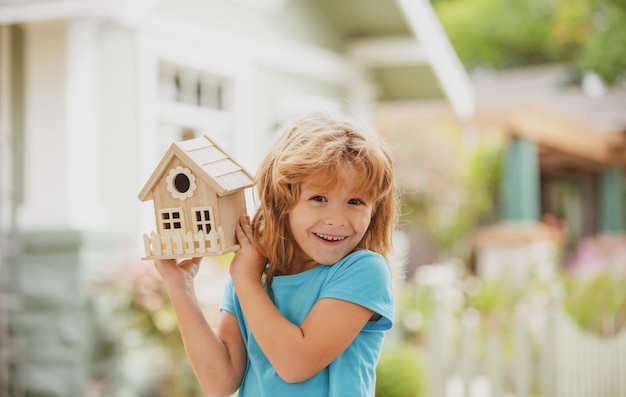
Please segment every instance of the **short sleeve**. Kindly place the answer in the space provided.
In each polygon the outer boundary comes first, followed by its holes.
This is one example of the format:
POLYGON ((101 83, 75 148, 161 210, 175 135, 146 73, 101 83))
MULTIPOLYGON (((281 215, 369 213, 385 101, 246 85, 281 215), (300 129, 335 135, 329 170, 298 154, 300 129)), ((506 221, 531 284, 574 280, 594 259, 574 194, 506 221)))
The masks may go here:
POLYGON ((222 300, 219 308, 220 312, 223 311, 227 311, 236 315, 235 297, 236 299, 234 285, 232 278, 229 277, 224 289, 222 300))
POLYGON ((391 269, 387 261, 381 255, 366 250, 362 250, 351 254, 333 266, 333 271, 321 293, 320 298, 332 298, 344 300, 363 306, 382 316, 379 320, 367 324, 364 330, 389 330, 393 324, 393 302, 391 269))

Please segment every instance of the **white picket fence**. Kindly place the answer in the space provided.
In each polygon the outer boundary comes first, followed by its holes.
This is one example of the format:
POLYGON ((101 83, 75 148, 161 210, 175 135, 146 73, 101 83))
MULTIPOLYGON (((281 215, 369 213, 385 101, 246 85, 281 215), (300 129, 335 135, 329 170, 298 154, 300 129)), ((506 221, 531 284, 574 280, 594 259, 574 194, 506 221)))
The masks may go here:
POLYGON ((602 337, 582 331, 563 310, 557 308, 550 319, 548 329, 551 333, 548 337, 548 343, 544 347, 544 352, 546 363, 546 369, 554 368, 554 375, 544 380, 548 395, 558 397, 626 397, 626 329, 615 335, 602 337))
POLYGON ((145 256, 146 259, 167 258, 177 257, 187 255, 199 255, 215 253, 219 253, 224 250, 224 232, 222 227, 219 227, 217 233, 213 229, 206 235, 202 230, 195 233, 189 231, 185 234, 179 232, 161 236, 154 231, 149 235, 143 234, 145 256))
POLYGON ((548 307, 547 311, 538 318, 535 313, 519 308, 508 322, 488 325, 489 320, 469 308, 460 316, 454 315, 446 309, 434 307, 427 330, 427 349, 428 397, 626 397, 626 329, 613 336, 602 337, 588 333, 575 324, 563 308, 561 302, 554 300, 548 307))

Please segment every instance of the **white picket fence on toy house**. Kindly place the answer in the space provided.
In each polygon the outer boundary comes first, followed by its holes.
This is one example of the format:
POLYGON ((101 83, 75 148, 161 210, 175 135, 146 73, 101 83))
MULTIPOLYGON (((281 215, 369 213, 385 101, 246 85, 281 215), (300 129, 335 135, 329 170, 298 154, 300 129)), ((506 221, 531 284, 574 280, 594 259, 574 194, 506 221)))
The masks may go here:
POLYGON ((429 382, 426 397, 626 397, 626 330, 609 337, 602 337, 583 331, 569 316, 558 299, 554 299, 541 314, 518 307, 507 322, 496 324, 473 309, 466 309, 460 316, 440 302, 434 301, 428 325, 426 343, 428 361, 426 365, 429 382))
POLYGON ((177 257, 181 255, 194 255, 219 254, 224 251, 224 232, 222 227, 219 227, 217 233, 213 229, 209 233, 205 233, 201 230, 194 234, 190 231, 185 234, 179 232, 164 235, 160 235, 154 232, 149 235, 145 234, 143 236, 146 259, 177 257))

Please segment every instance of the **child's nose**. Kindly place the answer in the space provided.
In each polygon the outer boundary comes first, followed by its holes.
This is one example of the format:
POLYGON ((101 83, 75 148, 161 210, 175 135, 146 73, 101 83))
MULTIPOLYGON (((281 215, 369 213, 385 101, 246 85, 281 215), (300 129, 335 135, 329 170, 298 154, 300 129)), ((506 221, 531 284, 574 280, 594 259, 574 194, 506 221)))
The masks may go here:
POLYGON ((344 210, 340 208, 334 206, 330 206, 326 212, 325 217, 325 223, 329 225, 336 226, 342 226, 346 224, 346 215, 344 210))

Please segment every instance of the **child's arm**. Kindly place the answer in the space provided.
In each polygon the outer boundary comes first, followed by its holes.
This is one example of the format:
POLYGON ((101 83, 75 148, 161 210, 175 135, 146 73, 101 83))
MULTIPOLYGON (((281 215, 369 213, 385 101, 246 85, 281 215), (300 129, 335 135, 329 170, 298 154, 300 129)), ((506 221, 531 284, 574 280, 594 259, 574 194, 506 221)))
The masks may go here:
POLYGON ((301 382, 313 376, 327 366, 345 350, 375 312, 356 304, 338 299, 322 299, 316 303, 301 325, 297 326, 285 319, 272 303, 260 282, 265 262, 251 242, 252 236, 249 222, 242 218, 241 227, 237 227, 237 235, 241 248, 236 254, 231 265, 231 273, 240 303, 251 330, 260 347, 265 354, 280 377, 287 382, 301 382))
POLYGON ((221 312, 215 332, 209 325, 201 310, 195 293, 193 280, 198 269, 200 258, 195 258, 190 260, 186 260, 177 265, 175 260, 155 260, 155 265, 164 281, 178 320, 182 339, 188 356, 197 378, 205 393, 212 396, 224 396, 231 395, 238 389, 242 379, 247 359, 245 347, 238 324, 235 316, 225 311, 221 312))

